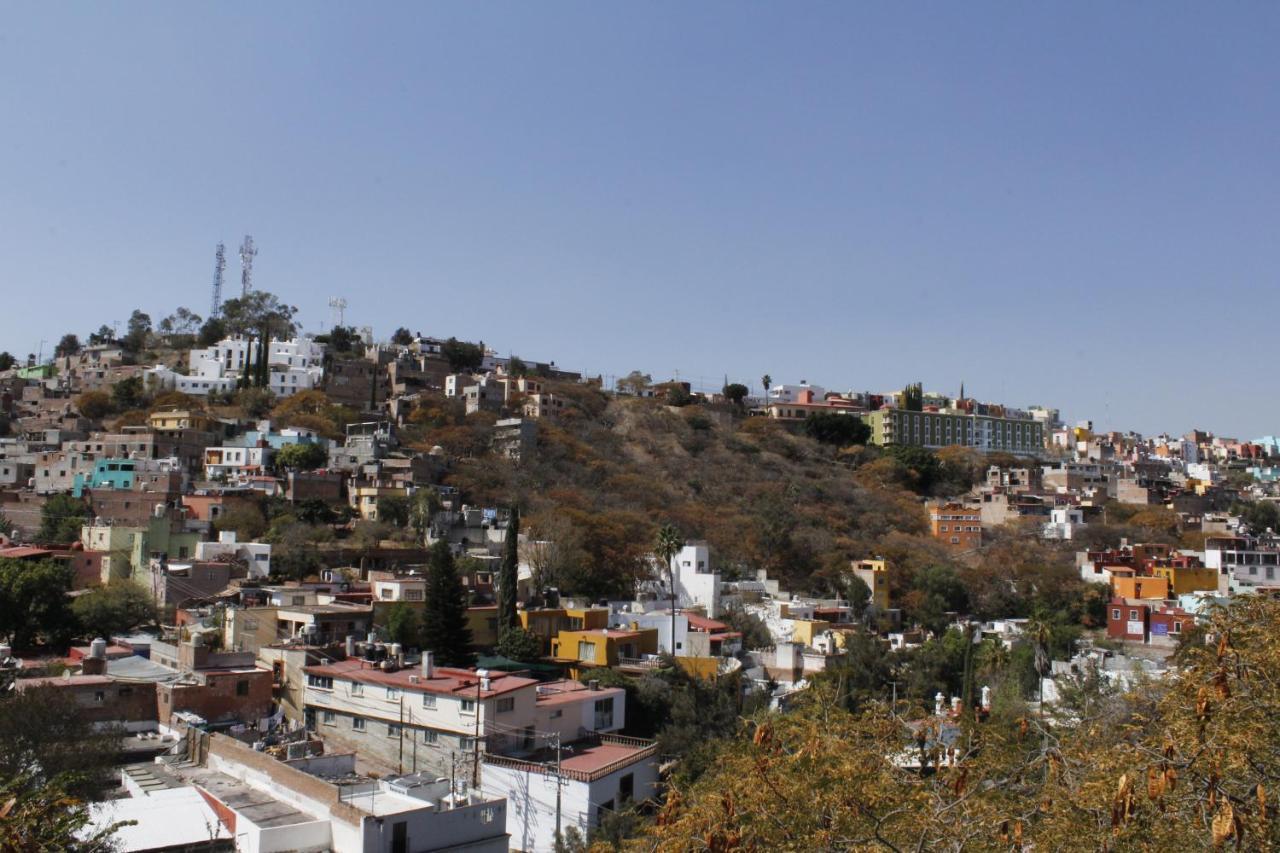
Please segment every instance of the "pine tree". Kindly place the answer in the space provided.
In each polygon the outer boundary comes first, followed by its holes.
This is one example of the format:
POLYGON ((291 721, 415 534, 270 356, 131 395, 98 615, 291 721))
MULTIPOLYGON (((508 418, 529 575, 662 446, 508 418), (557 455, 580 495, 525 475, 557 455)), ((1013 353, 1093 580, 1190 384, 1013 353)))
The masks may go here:
POLYGON ((475 658, 470 649, 472 637, 466 614, 467 604, 466 592, 458 575, 455 563, 447 541, 441 539, 431 547, 428 557, 427 596, 423 615, 422 634, 423 651, 432 651, 440 665, 462 667, 471 666, 475 658))
POLYGON ((499 632, 520 626, 517 610, 519 510, 513 505, 510 511, 510 519, 506 530, 505 549, 499 575, 499 599, 498 616, 499 632))

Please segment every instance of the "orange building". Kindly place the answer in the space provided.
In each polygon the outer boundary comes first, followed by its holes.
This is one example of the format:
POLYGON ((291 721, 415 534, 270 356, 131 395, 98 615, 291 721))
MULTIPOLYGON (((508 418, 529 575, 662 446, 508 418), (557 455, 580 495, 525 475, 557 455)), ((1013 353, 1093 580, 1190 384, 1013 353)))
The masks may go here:
POLYGON ((1112 590, 1114 595, 1122 598, 1138 600, 1165 599, 1169 598, 1169 580, 1164 577, 1125 575, 1115 574, 1112 578, 1112 590))
POLYGON ((929 510, 932 536, 937 540, 957 550, 969 550, 978 548, 981 544, 983 526, 980 508, 966 506, 952 501, 945 504, 931 506, 929 510))

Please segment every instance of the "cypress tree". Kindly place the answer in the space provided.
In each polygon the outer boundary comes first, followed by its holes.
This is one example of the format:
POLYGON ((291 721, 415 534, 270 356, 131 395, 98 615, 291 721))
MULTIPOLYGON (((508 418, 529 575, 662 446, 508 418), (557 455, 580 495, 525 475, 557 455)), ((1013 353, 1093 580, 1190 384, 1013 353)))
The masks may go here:
POLYGON ((519 626, 517 610, 518 560, 519 510, 514 504, 510 511, 510 517, 506 531, 505 548, 499 574, 498 624, 500 633, 519 626))
POLYGON ((428 557, 427 588, 422 627, 422 646, 424 651, 432 651, 442 666, 469 667, 475 661, 471 649, 472 635, 467 618, 467 594, 458 575, 456 566, 447 541, 441 540, 431 546, 428 557))

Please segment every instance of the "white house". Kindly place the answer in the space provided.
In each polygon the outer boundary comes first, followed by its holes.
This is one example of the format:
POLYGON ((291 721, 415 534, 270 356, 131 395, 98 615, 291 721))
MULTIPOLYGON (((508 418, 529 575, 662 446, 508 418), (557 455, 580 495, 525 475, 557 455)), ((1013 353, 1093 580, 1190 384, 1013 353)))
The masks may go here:
POLYGON ((826 391, 823 387, 810 384, 802 380, 799 385, 784 384, 774 385, 769 388, 767 394, 767 402, 772 403, 796 403, 803 392, 812 392, 812 400, 822 401, 825 397, 826 391))
POLYGON ((708 616, 714 618, 719 615, 721 580, 719 574, 712 571, 710 565, 709 548, 705 542, 698 541, 686 544, 672 560, 678 607, 704 607, 708 616))
MULTIPOLYGON (((144 371, 145 380, 154 388, 175 390, 201 396, 216 392, 222 393, 234 390, 256 351, 256 338, 227 337, 211 347, 190 349, 188 356, 188 373, 183 375, 162 365, 144 371)), ((323 379, 323 346, 310 339, 272 340, 268 346, 268 363, 271 369, 267 386, 279 396, 287 396, 317 387, 323 379)))
POLYGON ((1045 539, 1072 540, 1080 529, 1086 526, 1082 510, 1077 507, 1053 507, 1050 512, 1050 520, 1043 526, 1043 535, 1045 539))
POLYGON ((195 560, 216 560, 222 557, 231 556, 245 560, 248 565, 248 574, 250 578, 267 577, 270 573, 270 563, 272 547, 269 543, 248 542, 242 543, 237 541, 236 531, 220 531, 218 541, 196 543, 195 560))
POLYGON ((640 802, 655 796, 658 791, 657 746, 651 741, 612 735, 602 735, 567 744, 554 742, 523 756, 485 755, 480 786, 485 797, 507 800, 507 829, 512 849, 535 853, 554 851, 556 829, 576 828, 584 837, 601 822, 606 814, 633 801, 640 802))

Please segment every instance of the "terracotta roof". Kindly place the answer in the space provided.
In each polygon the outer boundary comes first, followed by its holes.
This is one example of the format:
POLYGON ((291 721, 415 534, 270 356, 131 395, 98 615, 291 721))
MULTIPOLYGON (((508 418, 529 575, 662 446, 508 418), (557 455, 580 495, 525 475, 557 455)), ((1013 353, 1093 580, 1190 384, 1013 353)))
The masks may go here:
MULTIPOLYGON (((420 666, 414 665, 390 672, 386 672, 361 659, 352 658, 324 665, 305 667, 304 671, 309 675, 327 676, 335 679, 396 687, 407 692, 431 693, 474 697, 477 692, 478 677, 475 670, 436 667, 432 679, 424 678, 420 666)), ((515 691, 538 684, 536 679, 513 676, 493 669, 490 673, 490 689, 479 694, 482 699, 515 691)))
POLYGON ((50 556, 53 552, 49 550, 35 547, 25 546, 16 546, 11 548, 0 549, 0 558, 17 559, 24 559, 36 557, 50 556))
POLYGON ((707 617, 692 613, 685 613, 688 620, 689 627, 696 631, 723 631, 729 628, 728 624, 707 617))

